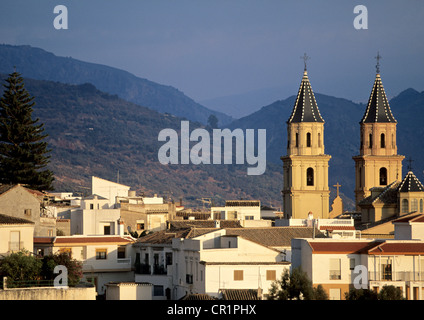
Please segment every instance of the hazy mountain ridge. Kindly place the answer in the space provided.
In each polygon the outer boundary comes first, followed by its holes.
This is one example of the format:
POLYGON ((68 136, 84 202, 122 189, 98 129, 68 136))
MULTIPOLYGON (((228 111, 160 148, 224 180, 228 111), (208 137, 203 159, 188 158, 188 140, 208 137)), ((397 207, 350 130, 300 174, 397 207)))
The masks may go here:
POLYGON ((26 77, 34 79, 56 81, 69 84, 93 83, 99 90, 112 94, 116 94, 123 99, 152 109, 164 113, 168 113, 206 124, 209 116, 213 113, 218 119, 220 124, 227 124, 233 120, 230 116, 204 107, 190 98, 174 87, 160 84, 136 76, 126 71, 104 65, 86 62, 67 57, 60 57, 42 49, 29 46, 14 46, 2 44, 0 48, 0 73, 10 74, 14 67, 26 77))

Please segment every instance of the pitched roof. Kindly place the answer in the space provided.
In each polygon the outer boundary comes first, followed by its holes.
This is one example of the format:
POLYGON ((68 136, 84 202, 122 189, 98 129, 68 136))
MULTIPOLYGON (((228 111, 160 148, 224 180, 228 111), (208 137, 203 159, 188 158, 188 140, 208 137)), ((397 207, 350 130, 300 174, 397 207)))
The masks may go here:
POLYGON ((225 300, 260 300, 258 296, 258 290, 256 289, 221 289, 220 291, 222 294, 222 299, 225 300))
MULTIPOLYGON (((169 229, 173 230, 178 229, 184 229, 192 227, 199 228, 215 228, 215 221, 213 220, 172 220, 170 221, 169 222, 169 229)), ((219 220, 220 229, 221 228, 240 228, 241 226, 240 222, 237 220, 219 220)))
MULTIPOLYGON (((269 247, 291 247, 291 240, 295 238, 313 238, 313 228, 309 227, 263 227, 261 228, 230 228, 226 229, 226 235, 235 235, 240 236, 246 239, 260 244, 269 247)), ((326 237, 323 233, 317 229, 315 231, 315 237, 326 237)))
POLYGON ((412 171, 409 171, 404 178, 400 184, 398 190, 400 192, 420 192, 424 191, 424 187, 420 181, 418 179, 413 173, 412 171))
POLYGON ((418 222, 424 222, 424 214, 418 213, 416 213, 412 215, 408 215, 407 217, 401 217, 391 222, 394 223, 401 223, 418 222))
POLYGON ((324 121, 320 114, 311 85, 308 78, 307 72, 305 69, 303 76, 298 93, 295 104, 290 117, 287 123, 312 122, 318 122, 323 123, 324 121))
POLYGON ((217 300, 217 298, 215 297, 213 297, 207 294, 187 294, 182 298, 179 300, 195 301, 212 300, 217 300))
POLYGON ((387 205, 390 204, 397 204, 397 200, 398 188, 400 184, 400 182, 399 181, 395 181, 385 187, 378 187, 372 188, 372 190, 376 190, 380 189, 381 191, 380 193, 374 196, 372 195, 373 193, 369 196, 365 198, 358 203, 359 206, 364 205, 369 205, 378 203, 382 203, 387 205))
POLYGON ((21 218, 0 214, 0 224, 35 224, 35 223, 29 220, 21 218))
POLYGON ((392 242, 388 241, 376 246, 368 251, 368 254, 380 255, 395 254, 424 254, 424 242, 413 242, 407 241, 409 242, 392 242))
POLYGON ((54 243, 55 244, 78 244, 82 243, 86 244, 93 243, 130 243, 135 241, 136 240, 129 236, 77 236, 73 235, 75 236, 59 236, 55 238, 54 243))
POLYGON ((240 206, 253 207, 259 207, 260 205, 260 201, 258 200, 229 200, 225 201, 225 206, 228 207, 240 206))
POLYGON ((333 241, 314 242, 310 241, 309 244, 312 250, 312 253, 316 254, 337 253, 343 253, 347 254, 362 253, 367 252, 371 248, 382 242, 376 241, 333 241))
POLYGON ((181 238, 188 239, 192 238, 217 230, 216 228, 184 228, 186 229, 172 230, 164 230, 152 233, 142 237, 138 238, 136 243, 144 244, 142 243, 150 244, 172 244, 172 239, 177 238, 181 238))
POLYGON ((367 107, 364 115, 360 123, 395 123, 397 122, 392 114, 383 86, 380 75, 378 72, 369 98, 367 107))

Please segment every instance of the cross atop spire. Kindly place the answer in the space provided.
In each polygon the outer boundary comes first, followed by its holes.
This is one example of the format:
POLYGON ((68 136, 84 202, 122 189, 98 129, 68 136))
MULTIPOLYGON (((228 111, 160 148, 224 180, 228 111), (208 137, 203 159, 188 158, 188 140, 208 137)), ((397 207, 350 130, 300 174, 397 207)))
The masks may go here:
POLYGON ((300 58, 304 60, 304 71, 307 71, 307 60, 311 59, 310 58, 305 52, 304 55, 300 58))
POLYGON ((382 57, 379 53, 378 51, 376 58, 375 56, 376 61, 377 59, 376 68, 376 73, 379 74, 380 72, 380 60, 382 57))
POLYGON ((336 187, 337 193, 336 197, 339 197, 339 188, 342 186, 338 183, 338 181, 336 185, 333 185, 333 187, 336 187))

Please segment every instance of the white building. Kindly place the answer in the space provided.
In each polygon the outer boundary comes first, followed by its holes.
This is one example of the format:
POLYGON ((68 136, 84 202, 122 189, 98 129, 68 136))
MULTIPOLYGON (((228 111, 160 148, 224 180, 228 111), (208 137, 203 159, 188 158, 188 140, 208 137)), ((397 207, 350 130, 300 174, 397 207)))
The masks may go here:
POLYGON ((130 186, 128 186, 103 179, 93 176, 92 177, 92 186, 91 193, 98 195, 108 200, 109 207, 113 207, 117 202, 117 197, 128 197, 129 195, 130 186))
POLYGON ((354 281, 360 274, 354 272, 356 266, 361 265, 367 270, 366 277, 367 287, 378 292, 385 285, 393 285, 401 289, 405 298, 413 300, 424 300, 424 215, 418 214, 404 218, 400 218, 394 221, 395 227, 395 240, 371 239, 292 239, 292 268, 301 267, 308 275, 314 285, 321 284, 329 295, 330 299, 344 299, 344 294, 354 287, 354 281))
POLYGON ((262 227, 271 226, 272 221, 268 220, 261 220, 261 204, 259 200, 227 200, 224 207, 211 207, 211 218, 214 220, 238 220, 243 227, 262 227))
POLYGON ((134 259, 134 252, 131 244, 137 240, 129 236, 75 236, 60 236, 51 238, 43 237, 34 238, 34 249, 37 253, 45 255, 52 253, 53 254, 62 252, 66 252, 70 254, 72 258, 82 262, 83 264, 83 279, 95 283, 97 294, 105 294, 105 285, 110 282, 126 282, 134 280, 134 273, 133 269, 134 259))
POLYGON ((120 226, 120 209, 115 209, 110 206, 110 200, 95 194, 81 199, 81 204, 79 209, 72 210, 71 215, 71 235, 116 235, 120 234, 123 235, 124 231, 120 226))
POLYGON ((201 228, 172 231, 168 230, 155 233, 139 239, 133 246, 141 265, 140 269, 136 271, 135 282, 148 282, 154 285, 154 299, 172 299, 176 300, 190 294, 205 294, 219 298, 222 289, 254 289, 266 295, 273 281, 280 277, 283 272, 290 267, 290 262, 284 261, 285 255, 283 251, 247 239, 237 234, 228 234, 231 229, 201 228))

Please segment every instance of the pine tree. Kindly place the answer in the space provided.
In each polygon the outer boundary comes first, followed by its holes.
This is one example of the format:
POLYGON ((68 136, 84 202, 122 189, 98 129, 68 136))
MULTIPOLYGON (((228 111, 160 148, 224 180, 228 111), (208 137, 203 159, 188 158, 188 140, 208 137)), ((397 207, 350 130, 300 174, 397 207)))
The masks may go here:
POLYGON ((48 153, 52 150, 47 149, 47 143, 43 141, 47 136, 44 132, 43 124, 38 123, 39 119, 32 120, 33 105, 35 105, 34 100, 27 91, 24 86, 24 81, 20 74, 15 71, 6 79, 5 90, 3 95, 0 99, 0 182, 4 184, 15 184, 19 183, 33 189, 40 190, 53 190, 52 183, 54 179, 52 172, 45 168, 50 160, 48 153))

